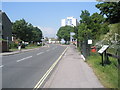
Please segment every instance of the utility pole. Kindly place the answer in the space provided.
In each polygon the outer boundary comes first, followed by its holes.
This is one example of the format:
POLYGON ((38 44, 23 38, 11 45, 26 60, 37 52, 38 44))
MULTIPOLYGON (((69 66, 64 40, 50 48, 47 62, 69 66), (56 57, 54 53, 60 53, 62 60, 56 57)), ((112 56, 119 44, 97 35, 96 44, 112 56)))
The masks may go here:
POLYGON ((42 39, 42 45, 43 47, 44 36, 42 39))

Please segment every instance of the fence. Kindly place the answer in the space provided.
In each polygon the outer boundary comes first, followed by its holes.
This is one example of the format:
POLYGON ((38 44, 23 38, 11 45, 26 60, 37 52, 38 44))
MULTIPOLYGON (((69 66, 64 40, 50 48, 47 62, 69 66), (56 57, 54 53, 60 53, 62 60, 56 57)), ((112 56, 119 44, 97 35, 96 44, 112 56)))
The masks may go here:
POLYGON ((91 48, 87 41, 88 40, 84 40, 86 41, 80 42, 81 52, 86 59, 90 54, 90 50, 91 48))
POLYGON ((105 45, 97 52, 101 55, 102 59, 102 66, 104 66, 104 64, 109 64, 110 62, 109 57, 117 58, 118 62, 119 66, 120 64, 120 48, 118 48, 116 53, 114 54, 113 54, 109 52, 107 52, 107 49, 110 47, 107 45, 105 45), (106 48, 106 46, 107 46, 107 47, 106 48))

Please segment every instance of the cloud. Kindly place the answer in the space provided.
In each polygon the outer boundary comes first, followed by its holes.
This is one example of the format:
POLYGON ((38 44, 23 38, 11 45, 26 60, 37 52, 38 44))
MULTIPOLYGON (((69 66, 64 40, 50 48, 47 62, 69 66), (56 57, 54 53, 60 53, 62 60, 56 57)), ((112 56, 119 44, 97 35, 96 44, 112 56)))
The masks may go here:
POLYGON ((44 27, 38 26, 39 30, 40 28, 43 33, 43 36, 46 37, 56 37, 57 30, 55 28, 49 27, 44 27))

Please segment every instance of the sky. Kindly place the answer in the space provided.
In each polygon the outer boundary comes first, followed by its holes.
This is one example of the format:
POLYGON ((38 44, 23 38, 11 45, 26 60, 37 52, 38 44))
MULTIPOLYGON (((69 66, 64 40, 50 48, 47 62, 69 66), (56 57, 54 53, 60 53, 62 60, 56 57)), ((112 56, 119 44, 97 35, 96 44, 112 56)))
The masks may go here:
POLYGON ((8 16, 12 22, 14 22, 23 18, 28 22, 32 24, 35 26, 39 27, 43 33, 44 37, 56 37, 56 34, 59 29, 61 26, 61 19, 65 19, 66 17, 71 16, 75 17, 79 22, 80 18, 81 10, 87 10, 92 14, 96 12, 100 13, 99 12, 99 10, 94 6, 99 2, 2 2, 2 11, 4 11, 8 16))

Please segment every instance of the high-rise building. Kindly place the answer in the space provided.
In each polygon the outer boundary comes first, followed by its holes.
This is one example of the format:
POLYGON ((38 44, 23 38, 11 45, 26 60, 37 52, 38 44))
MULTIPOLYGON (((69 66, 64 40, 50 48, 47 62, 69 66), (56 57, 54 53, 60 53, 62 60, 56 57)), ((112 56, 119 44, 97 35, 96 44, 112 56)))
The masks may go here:
POLYGON ((72 17, 67 17, 66 19, 62 19, 61 22, 61 26, 67 26, 65 25, 72 26, 77 26, 78 24, 78 22, 76 18, 72 17))

